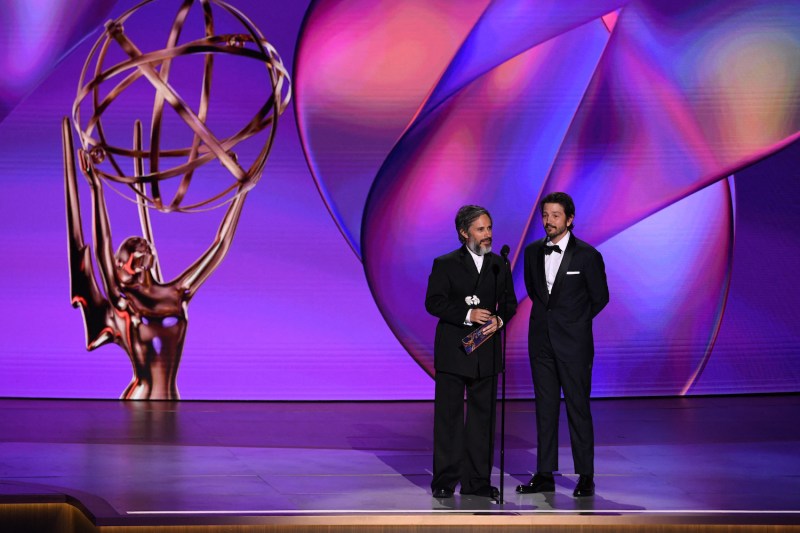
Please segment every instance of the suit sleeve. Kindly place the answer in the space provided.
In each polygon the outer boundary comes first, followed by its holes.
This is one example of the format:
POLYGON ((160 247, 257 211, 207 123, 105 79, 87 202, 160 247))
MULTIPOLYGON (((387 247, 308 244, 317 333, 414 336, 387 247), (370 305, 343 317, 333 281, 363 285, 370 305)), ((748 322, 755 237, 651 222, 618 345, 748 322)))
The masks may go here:
POLYGON ((591 314, 593 318, 599 314, 609 301, 609 292, 605 270, 604 262, 601 254, 594 249, 593 257, 588 263, 588 267, 586 271, 587 286, 591 303, 591 314))
POLYGON ((530 298, 533 299, 534 291, 533 266, 531 262, 533 257, 533 248, 530 246, 524 250, 524 279, 527 293, 530 298))
POLYGON ((451 280, 447 273, 447 269, 443 262, 438 259, 434 260, 432 271, 429 277, 425 301, 425 308, 432 315, 444 321, 457 325, 463 325, 469 308, 465 301, 457 301, 452 298, 453 291, 451 285, 451 280))
POLYGON ((513 282, 513 276, 511 275, 510 268, 503 262, 504 281, 506 284, 505 298, 501 295, 499 299, 498 314, 502 320, 505 327, 510 319, 515 315, 517 307, 517 300, 513 282))

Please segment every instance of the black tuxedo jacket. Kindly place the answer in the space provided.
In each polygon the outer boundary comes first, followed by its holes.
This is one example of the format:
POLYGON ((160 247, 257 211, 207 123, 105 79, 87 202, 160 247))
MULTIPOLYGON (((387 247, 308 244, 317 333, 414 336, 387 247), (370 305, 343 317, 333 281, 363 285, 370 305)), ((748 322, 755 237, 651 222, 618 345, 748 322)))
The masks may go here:
POLYGON ((481 326, 477 324, 470 326, 464 325, 468 310, 474 307, 486 309, 501 317, 505 328, 516 311, 517 303, 512 280, 509 269, 500 256, 493 253, 485 254, 480 275, 466 247, 461 248, 435 259, 428 282, 425 304, 426 310, 439 319, 436 330, 434 352, 434 365, 436 370, 472 378, 496 375, 501 371, 501 344, 499 332, 470 354, 466 354, 461 341, 466 335, 481 326), (481 302, 476 306, 469 305, 465 299, 475 294, 481 302), (507 284, 504 298, 503 284, 507 284))
POLYGON ((571 235, 552 289, 552 293, 548 295, 544 265, 544 250, 546 239, 539 240, 526 247, 524 254, 524 277, 527 291, 532 303, 529 328, 529 353, 532 358, 538 353, 545 335, 549 334, 550 341, 557 357, 563 360, 594 357, 592 319, 609 303, 609 293, 602 255, 593 247, 571 235))

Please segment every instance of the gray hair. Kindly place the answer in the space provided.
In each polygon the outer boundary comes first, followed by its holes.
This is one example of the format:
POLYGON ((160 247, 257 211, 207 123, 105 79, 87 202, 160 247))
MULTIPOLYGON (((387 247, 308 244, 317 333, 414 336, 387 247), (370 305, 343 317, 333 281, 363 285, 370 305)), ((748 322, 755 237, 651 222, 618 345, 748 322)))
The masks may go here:
POLYGON ((466 205, 459 208, 455 218, 455 224, 459 240, 463 245, 466 241, 461 232, 468 233, 469 228, 474 221, 483 215, 488 216, 491 222, 492 218, 488 211, 484 208, 476 205, 466 205))

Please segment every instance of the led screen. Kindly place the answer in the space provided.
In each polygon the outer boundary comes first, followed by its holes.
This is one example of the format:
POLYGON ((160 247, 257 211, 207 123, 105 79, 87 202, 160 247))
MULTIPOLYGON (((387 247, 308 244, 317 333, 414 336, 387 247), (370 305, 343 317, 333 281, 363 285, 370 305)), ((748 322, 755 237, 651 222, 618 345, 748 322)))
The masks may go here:
MULTIPOLYGON (((793 278, 800 269, 800 239, 794 229, 800 192, 800 11, 794 1, 655 1, 323 0, 307 2, 236 0, 232 4, 252 21, 279 53, 291 79, 292 101, 280 118, 262 178, 248 194, 229 252, 192 299, 177 383, 183 399, 348 400, 431 399, 434 319, 423 310, 425 286, 433 258, 459 246, 452 221, 458 206, 477 202, 493 213, 495 247, 509 244, 520 309, 508 329, 508 396, 533 396, 526 347, 529 305, 522 280, 522 249, 543 235, 536 201, 549 191, 568 191, 576 201, 575 235, 597 247, 605 259, 612 301, 595 322, 594 396, 754 393, 800 390, 800 288, 793 278)), ((0 397, 119 398, 131 378, 131 361, 122 349, 111 344, 88 352, 81 313, 71 307, 61 122, 72 114, 82 69, 107 20, 121 16, 136 2, 10 1, 0 15, 0 161, 3 179, 0 284, 4 341, 0 347, 0 397)), ((165 278, 176 277, 211 245, 227 207, 192 213, 151 213, 158 256, 165 278)), ((265 76, 236 61, 215 60, 207 124, 219 137, 239 130, 250 118, 265 76)), ((152 128, 153 89, 143 77, 131 83, 124 105, 109 106, 103 126, 119 145, 132 146, 132 122, 139 118, 147 140, 152 128)), ((159 0, 147 6, 147 18, 127 20, 125 29, 141 52, 163 49, 180 2, 159 0)), ((173 61, 168 82, 190 107, 199 108, 202 54, 173 61)), ((141 232, 136 204, 108 188, 107 197, 114 243, 141 232)), ((92 200, 85 178, 78 178, 84 232, 92 245, 92 200)), ((191 189, 201 195, 231 177, 217 162, 191 189)), ((200 2, 190 12, 179 45, 203 31, 200 2)), ((180 133, 165 130, 163 146, 181 143, 180 133)), ((165 114, 178 123, 182 118, 167 104, 165 114)), ((218 34, 233 23, 220 16, 218 34)), ((245 146, 239 156, 245 158, 259 146, 245 146)))

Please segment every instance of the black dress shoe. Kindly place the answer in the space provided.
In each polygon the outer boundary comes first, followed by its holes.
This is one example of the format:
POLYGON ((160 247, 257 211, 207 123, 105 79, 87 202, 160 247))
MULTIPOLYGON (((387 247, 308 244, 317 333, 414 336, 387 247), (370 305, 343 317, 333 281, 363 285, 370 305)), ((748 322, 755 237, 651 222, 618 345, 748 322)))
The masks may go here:
POLYGON ((432 494, 434 498, 442 499, 447 498, 451 498, 454 492, 452 489, 440 487, 441 488, 436 488, 432 490, 432 494))
POLYGON ((527 484, 522 484, 517 486, 516 491, 517 493, 526 494, 532 493, 551 492, 555 492, 555 485, 553 476, 536 473, 527 484))
POLYGON ((499 498, 499 489, 496 487, 488 485, 474 491, 466 491, 462 490, 460 493, 463 495, 473 495, 495 499, 499 498))
POLYGON ((595 485, 592 475, 580 475, 579 480, 573 494, 576 498, 593 496, 595 492, 595 485))

